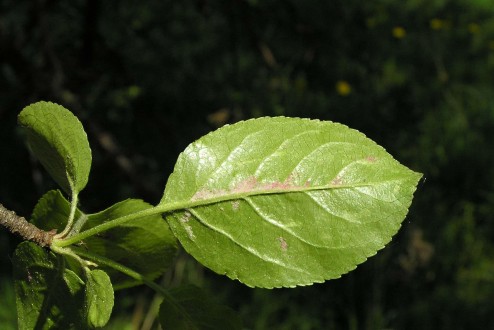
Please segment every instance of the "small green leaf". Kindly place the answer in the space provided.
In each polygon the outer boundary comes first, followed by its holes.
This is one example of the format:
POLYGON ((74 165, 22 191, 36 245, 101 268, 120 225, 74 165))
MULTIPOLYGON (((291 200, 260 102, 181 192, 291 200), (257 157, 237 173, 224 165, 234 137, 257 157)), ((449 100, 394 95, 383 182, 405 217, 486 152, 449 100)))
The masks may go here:
POLYGON ((18 122, 26 131, 28 145, 33 153, 39 160, 52 177, 61 187, 66 193, 77 195, 86 185, 88 180, 91 164, 91 152, 86 134, 80 122, 70 111, 59 105, 53 103, 41 101, 30 105, 24 108, 19 115, 18 122))
POLYGON ((234 311, 227 307, 218 304, 208 295, 201 289, 193 286, 185 286, 171 290, 170 293, 175 301, 164 300, 160 306, 159 317, 161 325, 163 329, 198 330, 204 330, 208 329, 215 330, 233 330, 242 328, 240 319, 234 311))
POLYGON ((88 325, 90 327, 103 327, 109 320, 114 304, 114 294, 111 282, 109 277, 103 270, 96 269, 87 273, 86 290, 85 289, 86 297, 86 309, 88 325))
POLYGON ((306 285, 338 277, 354 268, 387 244, 398 230, 408 211, 417 183, 421 176, 402 165, 377 144, 359 132, 337 123, 303 119, 278 117, 255 119, 224 127, 205 136, 188 146, 180 156, 170 177, 160 204, 181 206, 182 210, 165 214, 172 230, 187 251, 200 262, 216 272, 239 280, 248 285, 268 288, 306 285))
POLYGON ((86 329, 82 322, 83 317, 82 308, 84 304, 84 283, 78 275, 65 267, 65 263, 63 258, 47 251, 32 242, 22 242, 16 249, 13 258, 15 287, 19 329, 86 329))
MULTIPOLYGON (((160 215, 154 215, 129 222, 92 237, 87 238, 81 243, 81 247, 91 252, 113 260, 140 273, 150 279, 154 279, 163 273, 173 261, 177 251, 177 242, 167 224, 160 215)), ((33 212, 31 222, 43 230, 60 229, 65 227, 70 211, 70 204, 59 191, 54 190, 47 193, 40 199, 33 212)), ((130 199, 116 204, 105 210, 98 213, 87 215, 76 209, 75 222, 81 217, 87 217, 83 231, 103 223, 129 214, 147 209, 152 206, 140 200, 130 199)), ((108 273, 115 289, 119 289, 141 284, 114 269, 102 266, 102 269, 108 273)))
MULTIPOLYGON (((70 204, 63 196, 59 190, 51 190, 43 195, 39 200, 34 209, 30 221, 39 228, 48 231, 56 228, 58 232, 62 231, 65 227, 70 213, 70 204)), ((75 218, 77 220, 82 217, 88 217, 78 209, 76 209, 75 218)))
MULTIPOLYGON (((95 254, 103 256, 128 267, 151 279, 158 277, 168 268, 174 259, 177 251, 177 242, 167 224, 160 215, 155 215, 128 222, 97 235, 87 238, 84 242, 88 250, 95 254)), ((87 223, 83 230, 85 230, 100 224, 129 214, 153 207, 141 200, 130 199, 118 203, 99 213, 89 215, 87 223)), ((116 289, 137 285, 136 281, 110 268, 101 267, 109 274, 116 289)))

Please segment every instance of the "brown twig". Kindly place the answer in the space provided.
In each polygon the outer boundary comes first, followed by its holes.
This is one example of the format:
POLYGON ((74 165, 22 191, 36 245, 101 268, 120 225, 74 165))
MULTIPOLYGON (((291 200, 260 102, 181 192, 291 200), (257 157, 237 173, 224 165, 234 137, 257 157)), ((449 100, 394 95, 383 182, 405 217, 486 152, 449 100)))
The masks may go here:
POLYGON ((23 238, 34 242, 43 247, 51 246, 50 245, 53 238, 56 233, 56 229, 49 231, 45 231, 40 229, 34 225, 30 223, 23 217, 16 215, 16 213, 7 209, 0 203, 0 224, 7 228, 10 231, 19 235, 23 238))

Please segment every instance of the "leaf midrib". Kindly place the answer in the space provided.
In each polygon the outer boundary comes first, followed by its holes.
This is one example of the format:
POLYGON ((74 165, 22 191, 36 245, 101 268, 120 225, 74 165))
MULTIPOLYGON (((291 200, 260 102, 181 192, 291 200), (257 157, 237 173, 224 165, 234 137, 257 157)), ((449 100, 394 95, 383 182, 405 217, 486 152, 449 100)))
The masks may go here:
POLYGON ((162 214, 185 210, 197 207, 210 205, 223 202, 243 199, 254 196, 277 194, 284 194, 306 192, 333 189, 353 189, 359 187, 367 187, 392 182, 398 182, 406 179, 401 178, 376 182, 369 182, 356 184, 338 185, 331 185, 304 187, 293 187, 289 190, 285 189, 254 190, 246 192, 223 194, 210 198, 191 200, 191 198, 184 200, 164 202, 162 200, 156 207, 132 213, 94 227, 86 231, 80 233, 69 238, 54 242, 57 246, 62 247, 70 245, 84 239, 85 238, 110 229, 127 222, 133 220, 156 214, 162 214))
POLYGON ((280 189, 256 189, 246 192, 226 193, 220 192, 215 195, 214 191, 210 192, 213 197, 203 198, 198 198, 194 199, 192 198, 185 200, 161 203, 157 206, 176 205, 184 205, 181 207, 173 207, 169 210, 167 212, 177 211, 183 209, 214 204, 227 201, 233 201, 255 196, 277 194, 285 194, 316 191, 335 189, 335 190, 346 189, 352 189, 364 187, 370 187, 380 185, 384 183, 404 181, 403 177, 397 179, 375 182, 371 182, 343 185, 345 184, 334 185, 332 184, 326 185, 305 187, 301 186, 292 187, 288 189, 278 188, 280 189))

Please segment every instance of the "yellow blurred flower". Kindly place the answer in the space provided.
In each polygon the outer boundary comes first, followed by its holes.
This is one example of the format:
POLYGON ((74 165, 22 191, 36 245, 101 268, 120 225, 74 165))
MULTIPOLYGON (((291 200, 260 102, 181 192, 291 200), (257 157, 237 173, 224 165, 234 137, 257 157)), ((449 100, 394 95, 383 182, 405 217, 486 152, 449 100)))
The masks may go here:
POLYGON ((444 28, 445 24, 445 22, 443 20, 436 18, 430 20, 430 25, 431 29, 435 30, 439 30, 444 28))
POLYGON ((341 80, 336 83, 336 92, 342 96, 346 96, 350 94, 352 89, 350 84, 346 81, 341 80))
POLYGON ((476 34, 479 33, 481 28, 480 27, 477 23, 469 23, 467 29, 468 27, 468 31, 472 34, 476 34))
POLYGON ((366 19, 366 24, 368 28, 372 28, 376 27, 377 23, 377 20, 373 17, 371 17, 366 19))
POLYGON ((397 26, 392 29, 392 34, 395 38, 400 39, 404 38, 406 35, 406 31, 403 27, 399 26, 397 26))
POLYGON ((133 85, 131 86, 129 86, 127 90, 128 96, 133 99, 136 98, 141 95, 142 90, 139 86, 133 85))
POLYGON ((208 122, 213 125, 217 127, 220 127, 227 123, 231 116, 231 112, 230 109, 226 108, 221 108, 215 112, 208 115, 207 118, 208 122))

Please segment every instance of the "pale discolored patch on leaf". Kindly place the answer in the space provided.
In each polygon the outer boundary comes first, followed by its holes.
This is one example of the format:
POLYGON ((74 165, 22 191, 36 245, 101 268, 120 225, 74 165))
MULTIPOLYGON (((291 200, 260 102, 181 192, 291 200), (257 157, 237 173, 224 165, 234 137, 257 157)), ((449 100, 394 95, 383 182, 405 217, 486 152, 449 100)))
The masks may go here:
POLYGON ((225 126, 193 143, 181 154, 169 179, 160 204, 186 205, 186 209, 165 214, 172 230, 187 251, 199 261, 216 272, 239 280, 247 285, 270 288, 305 285, 339 277, 354 268, 387 244, 399 228, 408 211, 420 174, 412 171, 399 163, 381 147, 358 131, 337 123, 303 119, 278 117, 256 119, 225 126))
POLYGON ((278 240, 280 244, 280 247, 282 251, 287 251, 288 247, 288 243, 286 241, 283 237, 279 237, 278 240))

